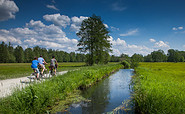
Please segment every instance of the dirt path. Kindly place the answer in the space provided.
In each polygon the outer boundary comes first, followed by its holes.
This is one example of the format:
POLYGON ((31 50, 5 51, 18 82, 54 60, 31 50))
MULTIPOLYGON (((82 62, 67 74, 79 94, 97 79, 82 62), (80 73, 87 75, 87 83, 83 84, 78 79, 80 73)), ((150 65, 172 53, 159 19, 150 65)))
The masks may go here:
MULTIPOLYGON (((27 86, 30 81, 30 79, 26 77, 30 77, 28 76, 24 77, 18 78, 13 79, 1 80, 0 81, 0 98, 5 97, 9 95, 11 95, 11 94, 16 87, 21 88, 27 86)), ((67 71, 61 71, 63 72, 58 72, 57 75, 61 75, 67 73, 67 71)))

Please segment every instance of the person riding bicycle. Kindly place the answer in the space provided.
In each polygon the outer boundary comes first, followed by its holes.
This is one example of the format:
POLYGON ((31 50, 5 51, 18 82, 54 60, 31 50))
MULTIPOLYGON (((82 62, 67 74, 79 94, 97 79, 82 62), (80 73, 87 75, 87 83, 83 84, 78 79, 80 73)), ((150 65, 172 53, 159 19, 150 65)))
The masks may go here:
POLYGON ((47 64, 45 60, 43 58, 41 54, 39 58, 38 59, 38 60, 40 64, 41 69, 42 68, 41 74, 43 74, 44 70, 48 70, 45 68, 45 64, 47 64))
POLYGON ((33 69, 36 74, 36 78, 39 79, 39 73, 40 73, 38 69, 38 65, 40 65, 39 61, 37 61, 37 57, 34 57, 34 61, 33 59, 31 67, 33 69))
POLYGON ((56 76, 56 69, 58 65, 57 60, 56 61, 55 56, 52 56, 52 58, 50 62, 50 70, 54 69, 55 74, 56 76))

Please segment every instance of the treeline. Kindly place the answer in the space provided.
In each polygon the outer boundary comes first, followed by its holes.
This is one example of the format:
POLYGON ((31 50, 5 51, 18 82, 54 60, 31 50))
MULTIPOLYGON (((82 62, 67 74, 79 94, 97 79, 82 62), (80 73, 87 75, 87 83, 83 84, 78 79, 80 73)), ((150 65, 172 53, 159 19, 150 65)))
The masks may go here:
POLYGON ((111 61, 118 61, 129 60, 133 60, 139 62, 184 62, 185 60, 184 61, 185 57, 185 51, 180 51, 172 49, 169 49, 167 54, 165 54, 163 50, 154 51, 149 54, 145 56, 144 56, 141 54, 133 54, 130 58, 129 56, 125 54, 121 54, 121 56, 116 56, 112 55, 111 57, 111 61))
POLYGON ((34 47, 33 49, 31 48, 26 48, 25 50, 20 46, 18 46, 14 48, 13 47, 10 42, 8 45, 3 42, 0 45, 0 63, 30 63, 33 59, 35 57, 40 57, 38 56, 42 55, 44 59, 48 62, 49 62, 53 55, 54 55, 58 62, 85 62, 85 54, 81 54, 73 52, 69 53, 62 51, 49 49, 48 51, 46 48, 41 48, 38 46, 34 47))
MULTIPOLYGON (((41 48, 38 46, 34 47, 33 49, 31 48, 26 48, 25 50, 20 46, 18 46, 14 48, 13 47, 10 42, 8 45, 3 42, 0 45, 0 63, 30 63, 33 59, 33 57, 39 57, 41 54, 48 63, 53 55, 54 55, 58 61, 59 62, 86 62, 86 59, 87 55, 73 52, 69 53, 62 51, 49 49, 48 51, 46 48, 41 48)), ((185 51, 180 51, 172 49, 169 49, 167 54, 165 54, 163 50, 154 51, 149 54, 145 56, 144 56, 141 54, 133 54, 130 58, 129 56, 125 54, 121 54, 120 56, 110 55, 112 56, 107 55, 108 61, 113 62, 119 62, 125 60, 131 60, 139 62, 184 62, 185 56, 185 51)))

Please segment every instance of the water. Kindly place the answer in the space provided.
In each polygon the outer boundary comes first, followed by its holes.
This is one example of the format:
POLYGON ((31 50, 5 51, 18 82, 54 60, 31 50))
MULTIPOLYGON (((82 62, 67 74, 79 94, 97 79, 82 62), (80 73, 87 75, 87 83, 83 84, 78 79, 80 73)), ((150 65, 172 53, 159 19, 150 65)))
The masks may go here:
POLYGON ((68 110, 68 112, 58 112, 58 114, 64 113, 81 114, 93 114, 112 113, 117 113, 121 114, 128 113, 134 113, 132 110, 132 106, 130 105, 125 104, 129 99, 131 95, 131 87, 130 85, 131 77, 133 74, 133 70, 131 69, 120 69, 119 71, 107 78, 90 88, 84 91, 83 90, 82 96, 88 99, 89 99, 90 102, 83 102, 76 104, 72 104, 68 110), (129 108, 131 109, 126 111, 126 109, 121 107, 125 107, 127 106, 127 110, 129 108))

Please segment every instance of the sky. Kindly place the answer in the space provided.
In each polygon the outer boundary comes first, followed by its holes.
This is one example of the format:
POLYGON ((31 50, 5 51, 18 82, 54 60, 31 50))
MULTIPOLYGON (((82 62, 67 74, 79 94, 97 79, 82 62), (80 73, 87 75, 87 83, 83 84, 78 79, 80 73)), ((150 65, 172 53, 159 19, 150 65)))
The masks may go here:
POLYGON ((18 45, 22 46, 24 49, 29 47, 30 48, 37 46, 44 48, 51 49, 60 50, 68 52, 76 52, 79 38, 75 35, 79 31, 80 25, 84 19, 86 19, 94 14, 101 17, 104 24, 110 32, 110 38, 109 39, 112 44, 112 48, 113 52, 110 54, 119 56, 123 53, 131 56, 135 53, 145 55, 149 54, 153 51, 156 51, 162 49, 166 54, 168 49, 175 49, 181 51, 185 51, 185 0, 0 0, 0 42, 4 41, 6 43, 11 42, 14 47, 18 45))

